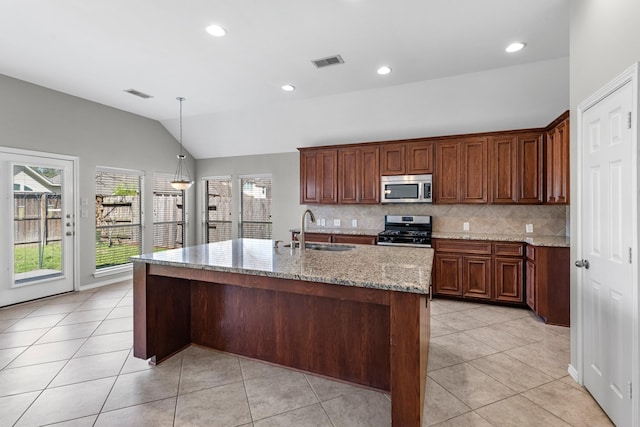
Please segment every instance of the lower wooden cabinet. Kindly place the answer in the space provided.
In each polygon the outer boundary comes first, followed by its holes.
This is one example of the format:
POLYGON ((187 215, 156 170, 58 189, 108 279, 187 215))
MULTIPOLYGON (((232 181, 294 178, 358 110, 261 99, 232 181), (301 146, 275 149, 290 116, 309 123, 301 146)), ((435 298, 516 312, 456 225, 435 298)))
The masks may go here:
POLYGON ((523 280, 524 256, 524 245, 520 243, 436 239, 434 243, 435 253, 433 284, 434 295, 453 296, 470 299, 503 302, 520 304, 524 304, 524 284, 523 280))
POLYGON ((486 299, 488 300, 492 299, 491 256, 463 256, 462 296, 466 298, 486 299))
POLYGON ((354 235, 338 234, 334 234, 332 242, 334 243, 351 244, 377 245, 377 236, 365 235, 354 235))
POLYGON ((527 297, 527 305, 547 323, 564 326, 570 326, 570 249, 565 247, 545 247, 527 246, 527 275, 526 279, 527 297))
MULTIPOLYGON (((305 241, 308 242, 331 243, 352 244, 377 245, 377 236, 373 235, 363 235, 341 234, 321 233, 305 232, 305 241)), ((299 232, 292 232, 292 239, 298 241, 299 232)))
POLYGON ((447 253, 443 254, 436 252, 434 259, 433 271, 434 269, 433 292, 437 295, 462 296, 462 255, 452 254, 447 253))

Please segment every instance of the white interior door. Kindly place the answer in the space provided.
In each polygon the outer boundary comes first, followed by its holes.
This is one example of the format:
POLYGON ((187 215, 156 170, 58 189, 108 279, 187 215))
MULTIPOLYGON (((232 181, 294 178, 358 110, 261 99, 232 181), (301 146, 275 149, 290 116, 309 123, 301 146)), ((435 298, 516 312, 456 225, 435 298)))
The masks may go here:
POLYGON ((581 142, 582 157, 581 174, 581 199, 579 207, 582 215, 580 234, 582 261, 582 272, 581 277, 583 317, 583 359, 584 385, 594 397, 617 426, 630 426, 632 421, 631 391, 632 367, 633 286, 632 253, 634 229, 632 219, 633 202, 632 167, 633 145, 630 115, 633 101, 632 83, 629 82, 585 111, 582 117, 581 142))
POLYGON ((74 289, 74 186, 74 161, 68 158, 52 157, 38 153, 32 154, 22 151, 4 151, 0 149, 0 268, 2 276, 0 282, 0 307, 66 292, 74 289))

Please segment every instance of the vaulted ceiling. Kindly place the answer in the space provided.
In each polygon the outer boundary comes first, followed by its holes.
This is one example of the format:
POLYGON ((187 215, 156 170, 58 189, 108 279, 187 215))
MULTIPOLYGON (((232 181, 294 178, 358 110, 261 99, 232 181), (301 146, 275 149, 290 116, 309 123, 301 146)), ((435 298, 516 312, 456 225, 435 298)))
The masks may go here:
MULTIPOLYGON (((224 111, 248 109, 299 100, 403 84, 569 56, 569 0, 563 0, 232 0, 55 0, 3 0, 0 4, 0 73, 39 85, 163 122, 175 121, 179 111, 177 96, 185 97, 184 117, 214 115, 224 111), (338 54, 342 56, 344 64, 318 69, 310 61, 338 54), (228 30, 225 37, 212 37, 204 29, 215 22, 228 30), (526 49, 514 54, 506 54, 505 47, 513 41, 525 41, 526 49), (127 93, 126 89, 134 89, 153 96, 146 100, 127 93), (383 64, 393 68, 389 75, 377 75, 376 70, 383 64), (295 92, 285 92, 280 87, 285 84, 295 85, 295 92)), ((184 146, 194 149, 201 139, 192 134, 184 146)))

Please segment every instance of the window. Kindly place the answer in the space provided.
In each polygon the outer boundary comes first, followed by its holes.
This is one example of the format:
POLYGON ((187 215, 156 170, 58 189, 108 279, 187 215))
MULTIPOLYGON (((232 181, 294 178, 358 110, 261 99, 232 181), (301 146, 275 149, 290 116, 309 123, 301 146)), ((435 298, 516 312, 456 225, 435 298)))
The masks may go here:
POLYGON ((176 190, 168 183, 174 176, 162 174, 153 174, 153 251, 156 252, 183 247, 184 239, 185 218, 184 205, 184 191, 176 190))
POLYGON ((140 255, 142 246, 142 196, 141 192, 143 176, 141 172, 98 167, 96 173, 96 269, 128 264, 130 256, 140 255))
POLYGON ((231 177, 218 177, 205 180, 206 194, 205 233, 205 239, 207 243, 228 240, 232 239, 232 188, 231 177))
POLYGON ((261 176, 250 176, 240 177, 240 181, 241 195, 240 199, 241 205, 239 231, 239 236, 243 238, 272 239, 272 221, 271 208, 272 190, 271 175, 263 175, 261 176))

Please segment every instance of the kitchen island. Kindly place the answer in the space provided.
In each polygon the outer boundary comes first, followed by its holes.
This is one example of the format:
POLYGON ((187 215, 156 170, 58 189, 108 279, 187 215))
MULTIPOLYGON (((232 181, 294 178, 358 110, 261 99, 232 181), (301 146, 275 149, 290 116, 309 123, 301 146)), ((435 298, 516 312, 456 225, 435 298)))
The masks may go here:
POLYGON ((134 356, 159 363, 192 343, 347 381, 391 393, 393 426, 421 426, 422 419, 429 338, 429 309, 427 296, 430 284, 433 253, 432 249, 423 249, 356 245, 345 251, 275 248, 270 240, 238 239, 134 257, 134 356))

